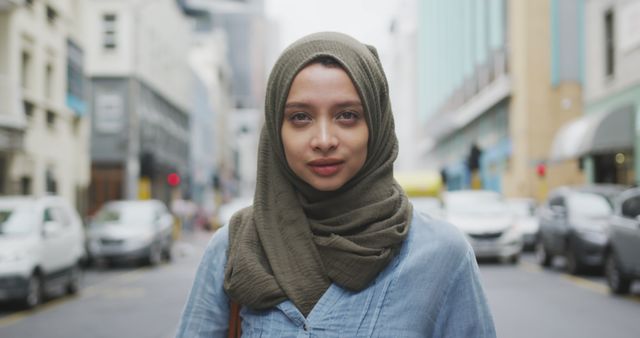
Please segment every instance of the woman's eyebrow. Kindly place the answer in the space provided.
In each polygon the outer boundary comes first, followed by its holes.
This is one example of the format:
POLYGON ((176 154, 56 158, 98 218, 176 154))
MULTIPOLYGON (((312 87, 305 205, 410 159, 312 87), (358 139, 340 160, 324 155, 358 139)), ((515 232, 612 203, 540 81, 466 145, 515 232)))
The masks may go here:
POLYGON ((336 107, 341 108, 353 107, 357 107, 361 108, 363 107, 362 102, 353 100, 354 101, 346 101, 336 104, 336 107))
POLYGON ((298 109, 302 109, 310 107, 310 105, 306 103, 300 102, 289 102, 285 104, 285 109, 290 108, 298 109))

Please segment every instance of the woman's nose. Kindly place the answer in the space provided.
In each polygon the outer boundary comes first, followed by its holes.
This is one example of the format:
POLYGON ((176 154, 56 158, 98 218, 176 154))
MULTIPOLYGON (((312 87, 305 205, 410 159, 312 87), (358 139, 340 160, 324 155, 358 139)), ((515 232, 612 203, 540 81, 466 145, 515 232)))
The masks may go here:
POLYGON ((316 125, 315 133, 311 141, 311 145, 314 150, 325 152, 335 149, 338 145, 339 141, 330 123, 326 122, 321 122, 316 125))

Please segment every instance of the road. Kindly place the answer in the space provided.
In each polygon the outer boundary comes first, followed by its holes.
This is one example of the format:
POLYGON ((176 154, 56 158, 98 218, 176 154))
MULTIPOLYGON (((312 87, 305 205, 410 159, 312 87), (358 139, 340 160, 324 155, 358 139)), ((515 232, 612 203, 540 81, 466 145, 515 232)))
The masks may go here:
POLYGON ((21 311, 11 304, 0 305, 0 338, 62 338, 89 337, 102 338, 125 337, 154 338, 173 337, 201 255, 210 234, 200 233, 177 243, 174 247, 174 260, 170 263, 165 263, 155 268, 130 266, 124 266, 113 269, 90 269, 85 272, 82 291, 75 297, 64 296, 53 298, 34 311, 21 311))
MULTIPOLYGON (((210 235, 203 233, 187 237, 175 246, 173 262, 154 268, 127 266, 114 269, 91 269, 86 272, 81 293, 75 297, 55 297, 35 311, 21 311, 14 306, 0 305, 0 338, 37 338, 114 337, 161 338, 173 336, 200 257, 210 235)), ((563 273, 560 260, 553 269, 542 270, 536 265, 532 255, 526 254, 517 266, 486 262, 480 264, 481 276, 494 317, 499 337, 515 338, 542 337, 579 337, 636 338, 640 336, 640 286, 636 283, 633 296, 615 297, 609 294, 603 278, 598 276, 574 277, 563 273)))

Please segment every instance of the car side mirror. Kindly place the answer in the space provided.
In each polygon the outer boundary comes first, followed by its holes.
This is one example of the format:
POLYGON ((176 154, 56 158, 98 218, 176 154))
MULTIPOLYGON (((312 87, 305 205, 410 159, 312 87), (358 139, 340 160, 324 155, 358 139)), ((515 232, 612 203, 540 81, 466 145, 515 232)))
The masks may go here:
POLYGON ((43 229, 42 233, 44 237, 52 237, 56 235, 61 229, 61 225, 57 222, 53 221, 46 221, 43 225, 43 229))

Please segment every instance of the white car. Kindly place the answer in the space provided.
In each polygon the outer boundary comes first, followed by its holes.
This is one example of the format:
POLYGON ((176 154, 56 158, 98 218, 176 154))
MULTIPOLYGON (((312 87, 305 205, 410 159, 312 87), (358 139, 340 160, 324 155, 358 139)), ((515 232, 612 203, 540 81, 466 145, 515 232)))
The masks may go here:
POLYGON ((522 234, 516 225, 515 218, 500 194, 492 191, 472 190, 446 192, 443 197, 446 219, 462 230, 473 248, 476 258, 496 258, 514 263, 518 262, 523 246, 522 234))
POLYGON ((164 203, 158 200, 129 200, 109 202, 102 207, 91 220, 88 233, 89 251, 92 260, 103 262, 107 264, 135 260, 143 260, 148 264, 154 266, 160 263, 163 258, 170 261, 173 238, 173 230, 174 218, 164 203))
POLYGON ((538 236, 539 226, 539 221, 536 212, 536 207, 537 203, 534 199, 526 198, 513 198, 507 199, 507 203, 514 214, 516 218, 517 225, 523 235, 524 247, 529 250, 534 250, 538 236))
POLYGON ((37 197, 0 197, 0 300, 20 300, 25 307, 32 308, 39 304, 47 291, 53 288, 65 287, 68 293, 76 293, 79 288, 81 269, 80 265, 86 254, 84 245, 85 237, 82 222, 77 212, 64 198, 55 196, 37 197))

